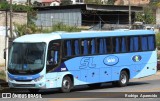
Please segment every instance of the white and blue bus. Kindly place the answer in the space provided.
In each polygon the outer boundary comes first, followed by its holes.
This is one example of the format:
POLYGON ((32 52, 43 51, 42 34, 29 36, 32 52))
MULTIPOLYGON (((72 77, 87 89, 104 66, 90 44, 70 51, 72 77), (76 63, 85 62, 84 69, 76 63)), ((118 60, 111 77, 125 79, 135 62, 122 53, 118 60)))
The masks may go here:
POLYGON ((41 34, 25 35, 18 38, 14 40, 12 46, 10 50, 8 68, 8 79, 9 87, 14 88, 25 88, 32 92, 36 92, 41 89, 60 88, 62 92, 69 92, 74 86, 87 84, 91 87, 100 87, 101 83, 108 82, 112 82, 116 86, 126 86, 131 78, 139 78, 152 75, 156 73, 157 69, 157 56, 155 38, 155 33, 151 30, 117 30, 115 31, 95 31, 74 32, 70 33, 66 32, 55 32, 48 34, 41 34))

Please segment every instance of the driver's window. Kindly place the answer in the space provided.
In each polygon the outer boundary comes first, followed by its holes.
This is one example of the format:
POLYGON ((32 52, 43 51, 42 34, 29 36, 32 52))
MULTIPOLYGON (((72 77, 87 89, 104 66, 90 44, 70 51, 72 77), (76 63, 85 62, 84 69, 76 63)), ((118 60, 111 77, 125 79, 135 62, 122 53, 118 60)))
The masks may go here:
POLYGON ((51 70, 57 66, 59 62, 60 58, 60 42, 58 41, 51 41, 49 44, 48 48, 47 59, 47 67, 50 71, 51 70))

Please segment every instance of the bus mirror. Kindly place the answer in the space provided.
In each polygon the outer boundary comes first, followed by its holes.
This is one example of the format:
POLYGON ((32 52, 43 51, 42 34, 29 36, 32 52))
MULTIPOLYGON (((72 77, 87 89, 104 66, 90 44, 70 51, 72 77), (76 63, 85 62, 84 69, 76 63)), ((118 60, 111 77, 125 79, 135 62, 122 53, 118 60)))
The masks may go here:
POLYGON ((6 51, 4 51, 4 59, 6 59, 6 51))

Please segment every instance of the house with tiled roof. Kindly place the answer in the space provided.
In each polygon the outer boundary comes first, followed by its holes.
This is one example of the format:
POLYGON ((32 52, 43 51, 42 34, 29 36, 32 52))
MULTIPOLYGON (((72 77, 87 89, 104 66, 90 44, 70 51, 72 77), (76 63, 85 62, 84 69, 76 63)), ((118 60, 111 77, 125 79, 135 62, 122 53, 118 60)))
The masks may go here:
POLYGON ((43 0, 41 1, 42 5, 43 6, 59 6, 61 2, 61 0, 43 0))

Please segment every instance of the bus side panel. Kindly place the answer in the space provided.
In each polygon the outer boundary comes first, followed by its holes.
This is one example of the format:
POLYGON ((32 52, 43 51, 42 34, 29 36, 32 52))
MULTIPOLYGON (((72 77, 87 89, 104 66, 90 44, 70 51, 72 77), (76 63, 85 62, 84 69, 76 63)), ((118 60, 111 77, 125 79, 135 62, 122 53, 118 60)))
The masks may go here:
POLYGON ((56 88, 57 86, 57 82, 58 78, 57 77, 57 73, 52 73, 54 72, 50 73, 47 73, 46 76, 46 88, 56 88))
POLYGON ((95 83, 99 82, 99 69, 92 69, 92 68, 88 70, 87 81, 87 82, 91 83, 95 83))
MULTIPOLYGON (((157 55, 155 50, 154 52, 150 53, 152 55, 148 56, 147 55, 149 54, 143 54, 144 58, 146 55, 148 59, 148 61, 144 61, 141 65, 141 71, 132 78, 138 78, 147 76, 155 74, 157 70, 157 60, 156 62, 157 58, 157 55)), ((146 59, 145 57, 144 59, 146 59)))
POLYGON ((103 67, 101 68, 100 69, 100 82, 106 82, 111 81, 112 75, 111 70, 112 72, 111 68, 103 67))
POLYGON ((133 77, 135 78, 139 78, 152 75, 156 73, 157 69, 154 67, 156 67, 156 63, 151 63, 153 64, 149 64, 143 65, 143 69, 138 73, 136 73, 138 74, 133 77))

